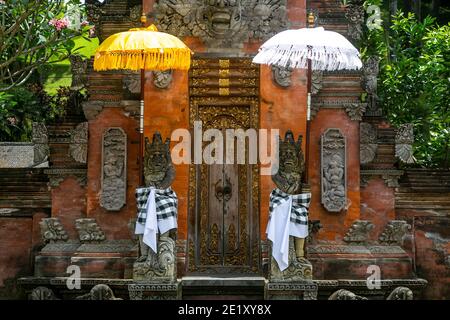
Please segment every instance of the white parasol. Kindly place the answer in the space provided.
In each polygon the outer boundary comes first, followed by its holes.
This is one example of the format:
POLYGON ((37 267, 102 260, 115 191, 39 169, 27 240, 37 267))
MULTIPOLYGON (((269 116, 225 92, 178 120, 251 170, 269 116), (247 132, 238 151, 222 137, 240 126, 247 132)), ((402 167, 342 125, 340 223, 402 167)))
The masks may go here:
MULTIPOLYGON (((275 35, 263 44, 259 49, 258 54, 253 58, 253 63, 272 65, 285 68, 295 68, 308 69, 308 74, 307 88, 308 90, 307 111, 306 144, 305 183, 308 179, 309 145, 310 118, 311 102, 311 70, 327 71, 344 70, 342 69, 355 70, 362 68, 362 63, 360 59, 358 50, 342 35, 336 32, 326 30, 322 27, 314 27, 291 30, 283 31, 275 35)), ((314 21, 314 17, 309 16, 308 20, 311 25, 314 21)))

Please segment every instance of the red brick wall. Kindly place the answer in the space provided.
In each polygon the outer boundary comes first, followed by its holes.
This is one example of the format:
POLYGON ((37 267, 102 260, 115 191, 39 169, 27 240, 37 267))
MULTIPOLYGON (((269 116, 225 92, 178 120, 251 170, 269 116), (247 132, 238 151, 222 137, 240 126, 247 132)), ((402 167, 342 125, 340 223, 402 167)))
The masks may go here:
POLYGON ((312 191, 312 199, 310 209, 310 219, 319 219, 324 228, 317 234, 320 239, 340 241, 343 237, 353 221, 360 218, 360 174, 359 151, 359 122, 351 120, 343 109, 321 109, 311 122, 310 146, 309 181, 312 191), (346 156, 347 164, 347 193, 348 209, 338 213, 327 212, 321 204, 320 191, 321 185, 320 162, 320 142, 321 136, 327 128, 339 128, 346 139, 346 144, 347 152, 346 156))
POLYGON ((139 168, 138 163, 139 141, 139 134, 137 130, 138 124, 136 120, 125 115, 121 108, 104 108, 102 112, 93 120, 89 121, 88 179, 87 196, 87 217, 91 218, 95 218, 99 226, 105 233, 107 239, 130 239, 131 234, 128 225, 131 218, 135 218, 136 214, 135 190, 139 182, 139 168), (119 127, 123 129, 127 135, 127 151, 128 155, 127 166, 127 192, 126 205, 119 211, 108 211, 101 207, 99 202, 101 191, 101 174, 102 142, 102 136, 105 130, 111 127, 119 127))
POLYGON ((75 220, 86 216, 86 188, 81 186, 74 177, 69 177, 60 183, 60 185, 52 190, 52 217, 59 218, 61 222, 68 234, 70 239, 78 239, 78 234, 75 227, 75 220))

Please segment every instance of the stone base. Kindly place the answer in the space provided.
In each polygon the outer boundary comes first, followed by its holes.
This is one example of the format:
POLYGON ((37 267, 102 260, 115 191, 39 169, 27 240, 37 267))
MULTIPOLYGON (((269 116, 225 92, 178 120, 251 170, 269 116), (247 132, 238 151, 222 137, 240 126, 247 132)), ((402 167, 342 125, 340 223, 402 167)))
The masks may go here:
POLYGON ((265 290, 265 300, 317 300, 318 290, 318 285, 312 281, 307 280, 303 281, 281 282, 270 281, 266 283, 265 290))
POLYGON ((166 270, 159 270, 155 271, 148 262, 135 262, 133 265, 133 280, 140 282, 163 283, 173 283, 177 281, 176 275, 175 264, 168 265, 166 270))
POLYGON ((182 294, 182 290, 181 281, 179 280, 176 282, 169 283, 153 282, 135 282, 128 285, 129 295, 130 300, 181 300, 182 294))

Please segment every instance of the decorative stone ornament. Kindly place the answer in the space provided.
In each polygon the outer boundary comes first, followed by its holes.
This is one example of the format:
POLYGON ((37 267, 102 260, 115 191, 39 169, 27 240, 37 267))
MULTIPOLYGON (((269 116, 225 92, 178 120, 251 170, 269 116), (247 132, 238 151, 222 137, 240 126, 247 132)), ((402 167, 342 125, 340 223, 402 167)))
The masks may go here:
POLYGON ((339 129, 335 128, 330 128, 323 133, 321 137, 321 201, 327 211, 332 212, 339 212, 345 208, 347 204, 347 189, 346 158, 346 140, 339 129))
POLYGON ((366 122, 361 122, 360 125, 360 164, 367 164, 371 162, 375 159, 378 147, 377 140, 377 131, 375 127, 371 124, 366 122))
POLYGON ((279 86, 283 88, 286 88, 291 86, 293 69, 291 68, 285 68, 274 65, 271 66, 272 72, 272 77, 274 82, 279 86))
POLYGON ((165 71, 153 71, 153 82, 154 86, 160 89, 167 89, 170 85, 172 81, 173 77, 173 71, 171 70, 167 70, 165 71))
POLYGON ((70 132, 70 140, 69 153, 72 158, 76 161, 80 163, 87 164, 88 140, 88 122, 83 122, 76 126, 77 127, 70 132))
POLYGON ((41 234, 43 242, 46 243, 64 242, 68 240, 68 236, 61 223, 58 218, 44 218, 39 223, 41 230, 41 234))
POLYGON ((160 0, 154 5, 155 19, 158 30, 180 37, 190 36, 199 37, 208 49, 222 49, 239 48, 250 39, 266 40, 277 33, 288 28, 287 9, 287 0, 279 0, 233 1, 214 0, 210 1, 185 0, 160 0))
POLYGON ((415 161, 413 154, 413 147, 414 139, 413 124, 404 124, 399 127, 395 139, 395 156, 400 159, 404 163, 414 163, 415 161))
POLYGON ((370 231, 374 228, 374 226, 370 221, 360 220, 356 220, 352 225, 349 230, 344 237, 344 241, 350 244, 355 245, 366 245, 368 242, 369 235, 370 231))
POLYGON ((96 223, 95 219, 91 218, 84 218, 82 219, 77 219, 75 223, 76 228, 79 234, 79 238, 82 243, 96 242, 105 241, 105 234, 96 223))
POLYGON ((391 245, 399 245, 399 246, 403 245, 403 240, 408 231, 411 229, 411 225, 409 225, 406 221, 400 220, 393 220, 389 221, 379 238, 380 243, 391 245))

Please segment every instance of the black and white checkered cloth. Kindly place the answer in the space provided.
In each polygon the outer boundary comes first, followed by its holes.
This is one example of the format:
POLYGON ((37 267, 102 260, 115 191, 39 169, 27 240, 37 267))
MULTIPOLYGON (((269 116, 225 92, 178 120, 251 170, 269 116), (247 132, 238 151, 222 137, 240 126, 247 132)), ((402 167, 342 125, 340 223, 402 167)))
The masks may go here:
POLYGON ((293 195, 288 194, 284 192, 277 188, 272 190, 270 197, 270 203, 269 208, 270 214, 269 218, 270 220, 273 211, 277 206, 287 201, 288 201, 289 197, 292 197, 292 204, 290 216, 290 221, 294 223, 304 225, 308 225, 308 209, 310 204, 311 198, 311 193, 304 193, 293 195))
MULTIPOLYGON (((166 189, 155 189, 155 196, 156 208, 157 220, 164 220, 170 217, 177 217, 177 203, 178 205, 177 197, 174 191, 170 187, 166 189)), ((150 194, 151 188, 147 187, 142 188, 137 188, 135 194, 137 202, 137 209, 138 213, 137 222, 145 225, 146 220, 147 216, 147 201, 150 194)))

